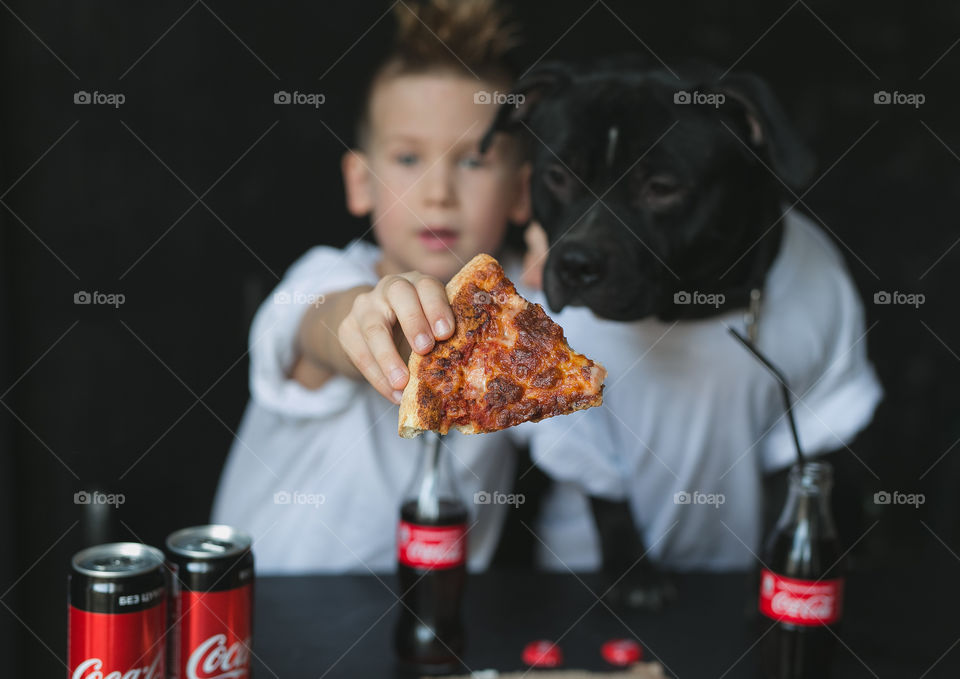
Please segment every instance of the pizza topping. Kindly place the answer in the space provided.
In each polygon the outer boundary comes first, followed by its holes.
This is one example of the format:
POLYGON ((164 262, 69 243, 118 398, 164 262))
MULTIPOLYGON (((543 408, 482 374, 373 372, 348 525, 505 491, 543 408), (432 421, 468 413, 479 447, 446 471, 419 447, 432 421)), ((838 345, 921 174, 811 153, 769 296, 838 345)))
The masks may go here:
POLYGON ((521 340, 530 343, 537 343, 547 346, 563 338, 562 329, 550 319, 539 305, 530 305, 515 315, 515 323, 521 335, 521 340))
POLYGON ((534 387, 541 388, 551 388, 557 385, 562 378, 560 371, 557 367, 551 366, 534 377, 531 382, 534 387))
POLYGON ((523 395, 524 391, 523 387, 516 383, 505 377, 498 376, 492 379, 487 385, 487 390, 485 397, 489 406, 494 407, 502 407, 509 404, 516 403, 523 395))

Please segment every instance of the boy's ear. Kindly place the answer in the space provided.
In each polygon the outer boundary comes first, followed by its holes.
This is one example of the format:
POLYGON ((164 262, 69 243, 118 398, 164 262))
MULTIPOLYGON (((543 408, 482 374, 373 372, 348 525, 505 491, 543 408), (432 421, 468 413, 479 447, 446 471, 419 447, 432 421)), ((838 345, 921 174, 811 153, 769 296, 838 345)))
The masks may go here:
POLYGON ((532 218, 532 207, 530 193, 530 183, 532 168, 530 162, 524 162, 519 171, 519 178, 517 191, 515 200, 508 217, 509 221, 515 224, 522 225, 526 225, 532 218))
POLYGON ((344 153, 341 163, 345 189, 346 206, 351 215, 358 217, 368 216, 373 210, 373 199, 370 173, 365 155, 360 150, 352 149, 344 153))

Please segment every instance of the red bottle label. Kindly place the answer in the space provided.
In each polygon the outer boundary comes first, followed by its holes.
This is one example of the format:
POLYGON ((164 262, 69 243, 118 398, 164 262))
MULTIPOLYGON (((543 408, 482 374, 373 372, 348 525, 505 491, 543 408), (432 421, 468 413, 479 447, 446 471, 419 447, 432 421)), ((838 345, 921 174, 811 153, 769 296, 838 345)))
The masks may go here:
POLYGON ((842 619, 843 578, 815 581, 790 578, 784 577, 765 569, 761 575, 759 606, 760 612, 771 619, 797 625, 808 626, 832 625, 842 619))
POLYGON ((398 530, 398 563, 414 568, 435 569, 447 569, 463 565, 466 559, 466 523, 447 526, 423 526, 400 520, 398 530))
POLYGON ((68 617, 68 675, 70 679, 100 679, 104 677, 136 677, 140 679, 166 679, 165 657, 166 651, 166 602, 162 601, 156 605, 136 612, 112 614, 88 612, 70 606, 68 617))
POLYGON ((179 618, 176 647, 176 661, 178 673, 172 676, 182 679, 244 679, 250 676, 250 663, 252 635, 252 605, 253 591, 251 583, 232 590, 207 592, 181 591, 179 598, 179 618))

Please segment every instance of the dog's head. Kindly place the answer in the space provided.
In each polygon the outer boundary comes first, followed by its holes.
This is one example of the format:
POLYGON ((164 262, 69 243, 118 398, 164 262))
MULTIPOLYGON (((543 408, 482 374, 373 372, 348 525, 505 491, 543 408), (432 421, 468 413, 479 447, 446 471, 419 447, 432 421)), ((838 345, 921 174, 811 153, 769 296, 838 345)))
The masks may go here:
POLYGON ((542 64, 519 81, 512 99, 499 110, 484 140, 484 148, 496 132, 521 133, 529 139, 533 171, 531 188, 534 216, 545 228, 551 246, 544 271, 544 287, 550 307, 557 312, 567 304, 588 306, 600 316, 618 321, 655 316, 665 320, 709 315, 745 303, 750 288, 760 286, 780 243, 779 203, 787 189, 795 192, 809 180, 814 161, 765 83, 753 75, 734 73, 724 76, 717 69, 703 65, 685 67, 678 77, 663 69, 642 67, 626 59, 582 67, 560 64, 542 64), (685 303, 684 294, 723 295, 725 305, 685 303))

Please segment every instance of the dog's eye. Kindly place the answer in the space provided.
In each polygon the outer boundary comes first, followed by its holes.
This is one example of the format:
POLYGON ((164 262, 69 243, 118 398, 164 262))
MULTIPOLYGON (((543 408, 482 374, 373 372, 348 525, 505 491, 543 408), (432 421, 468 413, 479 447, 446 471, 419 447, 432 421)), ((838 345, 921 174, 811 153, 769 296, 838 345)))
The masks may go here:
POLYGON ((645 182, 643 189, 643 196, 646 201, 654 206, 667 206, 678 200, 682 192, 681 185, 671 177, 655 176, 645 182))
POLYGON ((544 175, 547 186, 554 192, 562 196, 567 194, 570 190, 571 180, 570 176, 566 169, 558 164, 553 164, 547 167, 544 175))
POLYGON ((679 190, 678 184, 672 180, 660 178, 653 178, 648 182, 647 187, 648 190, 652 195, 661 197, 671 195, 679 190))

